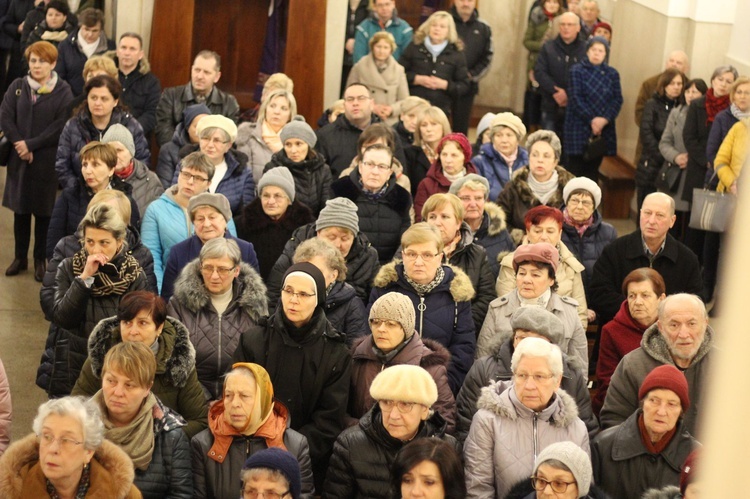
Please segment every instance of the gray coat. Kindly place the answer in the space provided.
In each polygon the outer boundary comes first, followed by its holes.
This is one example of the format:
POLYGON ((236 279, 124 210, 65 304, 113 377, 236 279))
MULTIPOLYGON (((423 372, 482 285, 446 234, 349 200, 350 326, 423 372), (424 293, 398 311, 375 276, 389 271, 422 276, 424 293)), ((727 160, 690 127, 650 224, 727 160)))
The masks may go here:
POLYGON ((151 202, 159 198, 163 194, 164 189, 157 175, 152 171, 141 161, 134 159, 134 170, 130 177, 123 180, 132 186, 132 197, 138 207, 139 213, 145 214, 146 209, 151 202))
POLYGON ((236 143, 237 149, 247 155, 248 159, 248 166, 252 172, 255 184, 257 185, 263 174, 264 168, 271 160, 274 153, 266 144, 262 137, 262 124, 245 122, 241 124, 238 128, 236 143))

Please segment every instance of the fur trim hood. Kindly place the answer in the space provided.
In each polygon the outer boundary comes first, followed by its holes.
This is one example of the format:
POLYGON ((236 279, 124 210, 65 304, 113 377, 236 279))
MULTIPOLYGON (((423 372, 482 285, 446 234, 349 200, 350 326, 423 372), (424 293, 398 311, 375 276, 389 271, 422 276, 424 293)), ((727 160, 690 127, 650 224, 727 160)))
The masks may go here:
POLYGON ((649 489, 642 495, 641 499, 681 499, 682 497, 679 487, 673 486, 667 486, 661 489, 649 489))
POLYGON ((488 236, 495 236, 501 233, 502 231, 507 229, 506 216, 503 209, 495 203, 489 201, 485 203, 484 213, 488 216, 489 222, 487 228, 488 236))
MULTIPOLYGON (((641 342, 641 348, 650 356, 661 363, 666 364, 675 365, 671 355, 667 344, 660 332, 656 323, 655 323, 644 332, 641 342)), ((713 348, 714 344, 714 332, 710 325, 706 329, 704 340, 697 352, 691 364, 692 365, 699 363, 713 348)))
MULTIPOLYGON (((443 264, 443 268, 449 268, 453 273, 452 277, 447 271, 443 282, 444 284, 446 279, 451 279, 450 284, 450 292, 455 302, 460 302, 471 301, 475 295, 475 291, 467 274, 459 268, 449 264, 443 264)), ((399 261, 394 260, 380 268, 373 282, 375 287, 383 288, 401 281, 407 286, 405 279, 399 274, 403 274, 403 264, 399 261), (397 266, 400 266, 400 270, 397 266)))
MULTIPOLYGON (((500 364, 506 365, 509 370, 510 366, 510 361, 512 357, 512 337, 503 334, 493 336, 488 342, 486 346, 486 355, 493 358, 500 364)), ((582 362, 575 356, 569 356, 563 352, 563 378, 573 378, 571 370, 576 370, 583 371, 584 367, 582 362)))
MULTIPOLYGON (((145 54, 139 62, 138 71, 143 75, 144 75, 150 72, 150 64, 145 54)), ((119 66, 118 61, 116 54, 116 50, 109 50, 103 54, 103 55, 112 59, 115 63, 119 70, 119 66)))
MULTIPOLYGON (((481 394, 477 402, 477 408, 487 410, 500 417, 514 421, 520 418, 530 417, 534 412, 521 404, 516 398, 512 382, 491 381, 489 386, 482 388, 481 394)), ((556 397, 548 407, 538 413, 540 419, 547 421, 555 427, 564 428, 570 426, 579 417, 576 401, 562 389, 558 389, 555 393, 556 397)))
MULTIPOLYGON (((233 286, 233 293, 236 298, 237 306, 241 307, 250 317, 256 323, 264 316, 268 315, 268 308, 266 295, 267 289, 260 275, 247 263, 241 261, 239 274, 233 286)), ((204 285, 199 267, 199 259, 195 259, 183 269, 175 283, 174 296, 192 312, 196 313, 210 303, 210 296, 204 285)))

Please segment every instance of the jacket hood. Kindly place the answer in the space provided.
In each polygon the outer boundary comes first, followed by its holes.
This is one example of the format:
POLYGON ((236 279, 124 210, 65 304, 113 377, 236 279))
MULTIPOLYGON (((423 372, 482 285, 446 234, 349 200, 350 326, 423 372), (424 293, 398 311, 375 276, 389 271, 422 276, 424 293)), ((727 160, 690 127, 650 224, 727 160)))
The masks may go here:
POLYGON ((356 297, 356 290, 349 284, 342 281, 336 281, 330 292, 327 294, 325 302, 325 307, 326 311, 337 308, 352 299, 356 297))
MULTIPOLYGON (((142 59, 139 61, 137 69, 140 74, 144 75, 150 72, 150 64, 145 54, 142 59)), ((119 62, 116 54, 116 50, 108 50, 103 55, 110 58, 114 61, 116 66, 117 66, 119 70, 119 62)))
MULTIPOLYGON (((460 302, 471 301, 475 295, 475 291, 468 276, 459 268, 449 264, 443 264, 444 271, 446 270, 443 282, 435 289, 437 290, 445 283, 450 282, 449 289, 454 301, 460 302)), ((399 261, 393 261, 380 268, 373 282, 375 287, 383 288, 397 283, 403 280, 403 285, 411 289, 403 276, 403 264, 399 261)))
MULTIPOLYGON (((241 261, 239 274, 233 286, 233 292, 237 305, 247 313, 253 321, 257 323, 261 317, 268 315, 268 308, 266 296, 267 289, 260 276, 249 264, 241 261)), ((211 299, 209 294, 204 285, 200 271, 200 264, 199 259, 195 259, 184 268, 175 282, 174 295, 178 301, 185 305, 191 312, 196 313, 210 303, 211 299)))
MULTIPOLYGON (((650 356, 661 363, 674 365, 674 361, 669 350, 667 343, 658 328, 658 324, 655 323, 644 332, 641 342, 641 348, 650 356)), ((698 363, 712 350, 714 343, 714 332, 709 324, 706 329, 704 340, 692 361, 691 366, 698 363)))
MULTIPOLYGON (((512 382, 491 381, 489 386, 482 388, 481 394, 477 402, 477 408, 487 410, 500 417, 514 421, 520 418, 531 416, 534 412, 524 406, 517 400, 512 382)), ((564 428, 570 426, 578 417, 578 409, 575 400, 562 389, 558 389, 555 393, 555 398, 547 408, 537 413, 540 419, 548 421, 555 427, 564 428)))
MULTIPOLYGON (((497 204, 489 201, 485 203, 484 211, 486 216, 484 219, 488 221, 487 226, 487 231, 489 236, 495 236, 499 234, 504 230, 507 230, 506 217, 503 209, 497 204)), ((483 220, 482 226, 483 228, 485 224, 483 220)))
POLYGON ((682 497, 679 487, 675 486, 667 486, 661 489, 648 489, 641 497, 641 499, 681 499, 682 497))

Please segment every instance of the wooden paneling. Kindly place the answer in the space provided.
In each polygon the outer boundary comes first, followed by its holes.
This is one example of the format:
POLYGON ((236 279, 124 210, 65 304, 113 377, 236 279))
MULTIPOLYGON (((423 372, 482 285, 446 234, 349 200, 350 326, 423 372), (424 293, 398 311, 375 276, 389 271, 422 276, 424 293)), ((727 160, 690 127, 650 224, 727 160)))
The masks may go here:
MULTIPOLYGON (((419 27, 422 7, 422 0, 396 0, 396 4, 398 15, 401 18, 407 21, 415 30, 419 27)), ((452 6, 452 0, 442 0, 439 4, 439 9, 448 9, 451 4, 452 6)))
POLYGON ((184 84, 189 78, 193 55, 192 35, 195 16, 195 6, 193 1, 179 0, 155 0, 149 58, 152 70, 160 79, 163 88, 184 84))
POLYGON ((320 110, 324 108, 325 56, 325 10, 316 2, 308 0, 294 0, 290 2, 287 35, 287 42, 284 66, 284 71, 294 82, 294 94, 298 107, 298 113, 303 115, 309 124, 314 124, 320 116, 320 110))

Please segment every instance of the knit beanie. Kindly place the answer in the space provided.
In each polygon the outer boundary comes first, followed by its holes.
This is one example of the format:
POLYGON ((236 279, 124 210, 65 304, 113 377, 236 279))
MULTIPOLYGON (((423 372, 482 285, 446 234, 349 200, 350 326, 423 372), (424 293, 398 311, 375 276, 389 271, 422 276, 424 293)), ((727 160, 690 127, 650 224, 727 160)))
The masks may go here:
POLYGON ((517 248, 513 255, 513 270, 517 271, 520 263, 526 261, 532 261, 550 264, 556 274, 559 263, 559 253, 557 249, 549 243, 543 242, 529 244, 523 244, 517 248))
POLYGON ((135 156, 135 146, 132 134, 123 124, 115 124, 109 127, 109 128, 102 138, 101 143, 119 142, 130 152, 131 156, 135 156))
POLYGON ((672 365, 665 364, 652 369, 642 382, 638 395, 638 399, 643 400, 651 390, 658 389, 664 389, 672 391, 680 398, 683 413, 687 410, 690 404, 689 397, 688 383, 683 373, 672 365))
POLYGON ((530 331, 543 336, 548 339, 554 344, 559 345, 564 337, 564 326, 562 322, 556 315, 541 307, 532 306, 534 307, 521 307, 515 310, 511 317, 511 326, 513 330, 520 329, 530 331))
POLYGON ((316 231, 320 231, 329 227, 342 227, 351 231, 355 236, 359 233, 358 216, 358 209, 356 204, 347 198, 339 197, 327 201, 325 206, 320 212, 316 224, 316 231))
POLYGON ((504 112, 502 113, 498 113, 492 121, 491 126, 493 130, 497 127, 502 126, 506 127, 514 131, 520 141, 527 131, 525 126, 522 120, 514 114, 510 112, 504 112))
POLYGON ((369 315, 369 320, 377 319, 386 320, 391 320, 399 323, 403 329, 405 334, 405 339, 411 338, 415 331, 415 311, 414 306, 410 298, 402 293, 394 292, 389 292, 377 299, 372 306, 369 315))
POLYGON ((610 45, 608 41, 604 37, 600 36, 594 36, 587 41, 586 46, 586 51, 595 43, 601 43, 605 48, 606 53, 606 57, 609 57, 610 49, 610 45))
POLYGON ((259 196, 265 186, 275 186, 281 188, 286 194, 290 201, 294 201, 296 192, 294 179, 289 169, 283 166, 279 166, 270 169, 264 173, 258 183, 257 190, 259 196))
POLYGON ((289 483, 289 490, 293 499, 299 499, 301 495, 301 473, 298 460, 288 451, 275 447, 271 447, 254 453, 246 460, 242 468, 243 471, 258 468, 264 468, 273 470, 277 470, 282 473, 289 483))
POLYGON ((578 490, 578 497, 582 498, 587 496, 589 491, 593 475, 591 462, 587 453, 574 443, 570 441, 564 441, 551 444, 543 449, 537 457, 534 472, 536 476, 539 466, 547 461, 556 460, 568 467, 575 478, 578 490))
POLYGON ((601 22, 596 23, 591 31, 593 33, 599 28, 603 28, 609 31, 611 36, 613 32, 611 24, 608 23, 603 21, 599 21, 601 22))
POLYGON ((577 177, 568 181, 563 190, 563 201, 567 204, 569 197, 573 191, 581 189, 591 193, 594 203, 594 209, 597 209, 601 202, 602 193, 600 188, 597 183, 592 180, 585 177, 577 177))
POLYGON ((290 266, 284 274, 282 281, 282 288, 285 286, 287 278, 291 276, 299 276, 310 280, 313 286, 317 300, 317 306, 319 307, 325 305, 326 293, 326 286, 324 277, 322 273, 314 264, 307 262, 300 262, 290 266))
POLYGON ((388 400, 418 403, 430 408, 438 399, 437 386, 431 375, 420 366, 402 364, 389 367, 383 370, 375 377, 370 386, 370 395, 375 401, 388 400))
POLYGON ((697 460, 698 450, 699 449, 695 449, 689 454, 684 463, 682 469, 680 480, 680 493, 684 496, 688 486, 695 481, 695 465, 697 460))
POLYGON ((197 104, 195 105, 191 105, 184 109, 183 114, 183 118, 182 122, 185 129, 189 128, 192 122, 197 116, 202 115, 208 115, 212 114, 210 109, 204 104, 197 104))
POLYGON ((317 137, 311 127, 306 122, 293 120, 284 126, 280 132, 280 137, 282 144, 292 138, 297 138, 305 142, 310 148, 314 148, 317 142, 317 137))
POLYGON ((495 118, 496 114, 487 112, 481 119, 478 124, 477 129, 477 138, 480 139, 482 135, 485 131, 491 127, 492 120, 495 118))
POLYGON ((464 164, 470 163, 472 156, 472 149, 468 139, 463 133, 450 133, 441 139, 436 149, 436 152, 439 156, 447 141, 453 142, 458 144, 464 155, 464 164))
POLYGON ((485 202, 489 197, 489 192, 490 188, 488 180, 484 177, 480 175, 471 173, 473 174, 468 174, 461 178, 451 183, 451 185, 448 192, 457 196, 459 192, 464 186, 467 182, 471 181, 475 181, 480 183, 485 186, 485 202))
POLYGON ((192 219, 194 210, 202 206, 209 206, 215 209, 224 216, 224 217, 228 223, 232 218, 232 213, 229 201, 223 194, 205 192, 191 197, 188 206, 188 212, 192 219))
POLYGON ((199 137, 205 129, 212 128, 218 128, 226 132, 229 137, 232 144, 236 139, 238 131, 237 126, 234 121, 224 116, 216 114, 218 115, 213 115, 203 116, 198 123, 196 131, 199 137))

